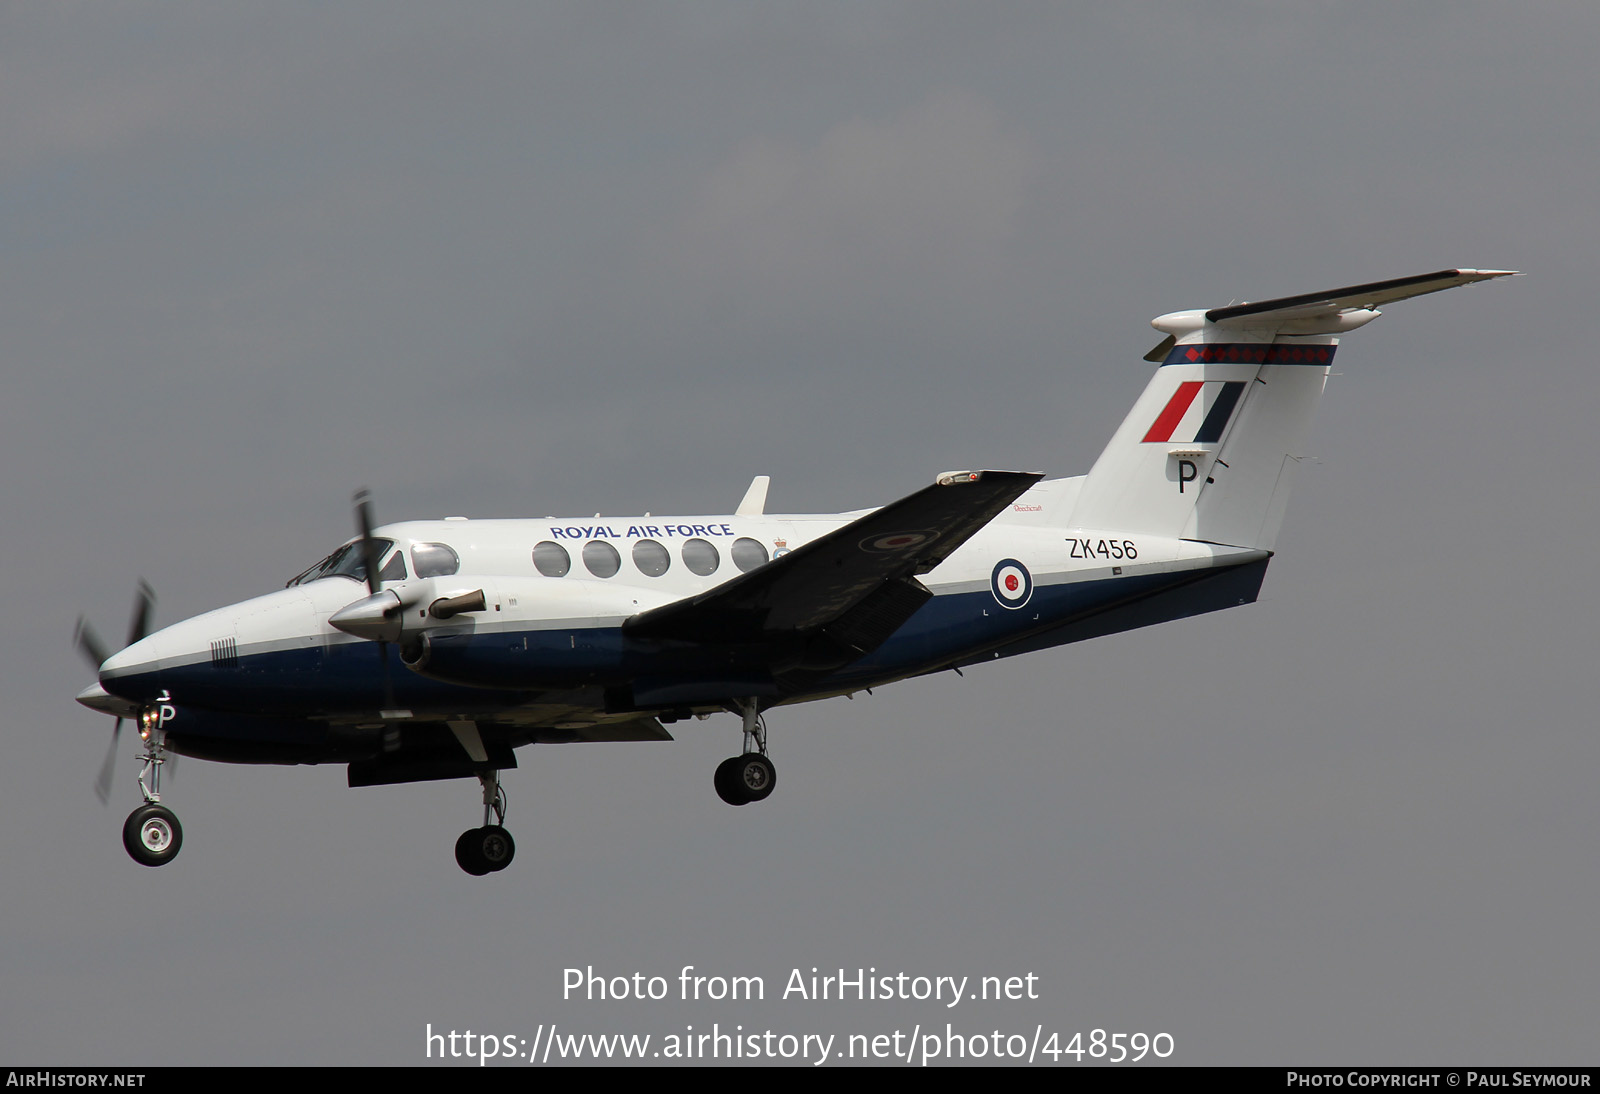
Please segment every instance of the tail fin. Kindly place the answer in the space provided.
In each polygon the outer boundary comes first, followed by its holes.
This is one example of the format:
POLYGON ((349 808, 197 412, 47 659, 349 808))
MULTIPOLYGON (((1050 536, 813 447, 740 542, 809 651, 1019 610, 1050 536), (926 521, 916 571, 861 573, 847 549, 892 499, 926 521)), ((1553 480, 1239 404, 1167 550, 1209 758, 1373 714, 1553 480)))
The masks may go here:
POLYGON ((1073 527, 1131 532, 1270 550, 1275 543, 1294 467, 1338 345, 1338 336, 1377 318, 1380 305, 1461 285, 1510 275, 1513 271, 1446 270, 1435 273, 1205 311, 1175 312, 1151 323, 1169 337, 1148 356, 1162 365, 1083 482, 1070 522, 1073 527))

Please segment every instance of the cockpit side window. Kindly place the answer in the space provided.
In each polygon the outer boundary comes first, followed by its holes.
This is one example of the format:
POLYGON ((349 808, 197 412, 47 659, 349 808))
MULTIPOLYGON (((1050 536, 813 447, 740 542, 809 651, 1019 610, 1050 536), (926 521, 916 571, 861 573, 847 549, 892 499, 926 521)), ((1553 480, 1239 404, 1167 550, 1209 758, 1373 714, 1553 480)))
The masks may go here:
POLYGON ((449 546, 442 543, 417 543, 411 549, 413 566, 419 579, 457 574, 460 568, 459 555, 449 546))
POLYGON ((379 582, 404 582, 407 578, 407 574, 404 557, 404 552, 397 550, 381 568, 379 574, 379 582))

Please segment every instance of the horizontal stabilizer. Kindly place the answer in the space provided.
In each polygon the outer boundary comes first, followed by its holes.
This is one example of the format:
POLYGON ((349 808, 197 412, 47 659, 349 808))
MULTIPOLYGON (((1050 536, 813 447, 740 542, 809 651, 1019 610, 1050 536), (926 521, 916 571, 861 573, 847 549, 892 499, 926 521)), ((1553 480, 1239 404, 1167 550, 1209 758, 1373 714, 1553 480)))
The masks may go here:
POLYGON ((1351 286, 1327 291, 1211 309, 1204 314, 1207 321, 1226 326, 1243 319, 1272 319, 1293 320, 1335 315, 1349 310, 1371 310, 1386 304, 1475 282, 1515 275, 1516 271, 1448 269, 1432 273, 1351 286))

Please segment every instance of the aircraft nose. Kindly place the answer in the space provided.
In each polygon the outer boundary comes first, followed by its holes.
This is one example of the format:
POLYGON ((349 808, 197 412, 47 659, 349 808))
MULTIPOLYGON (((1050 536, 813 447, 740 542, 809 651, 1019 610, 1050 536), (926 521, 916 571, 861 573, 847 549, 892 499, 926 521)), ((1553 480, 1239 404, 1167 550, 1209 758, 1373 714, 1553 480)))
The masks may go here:
POLYGON ((246 655, 288 647, 303 648, 312 643, 319 629, 313 603, 302 587, 277 591, 185 619, 161 629, 108 658, 100 667, 99 682, 111 696, 147 703, 158 691, 182 692, 185 701, 196 703, 234 698, 242 680, 232 671, 246 655))
POLYGON ((90 705, 84 698, 94 691, 101 691, 111 696, 133 699, 140 698, 146 689, 139 683, 159 672, 161 644, 158 639, 162 632, 157 632, 112 655, 100 666, 97 685, 78 697, 80 702, 90 705))
POLYGON ((159 663, 158 632, 137 642, 114 654, 101 665, 99 675, 101 682, 136 673, 155 670, 159 663))

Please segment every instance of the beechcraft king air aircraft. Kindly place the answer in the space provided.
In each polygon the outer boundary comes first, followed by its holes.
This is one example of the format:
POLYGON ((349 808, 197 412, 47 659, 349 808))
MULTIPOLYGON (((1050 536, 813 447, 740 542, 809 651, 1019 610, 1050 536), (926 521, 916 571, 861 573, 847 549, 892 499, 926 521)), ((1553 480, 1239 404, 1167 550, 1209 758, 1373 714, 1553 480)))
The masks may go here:
POLYGON ((830 515, 767 515, 765 477, 758 477, 731 516, 412 521, 373 528, 365 495, 357 495, 358 535, 276 591, 145 634, 152 598, 141 584, 127 647, 111 656, 81 620, 77 641, 99 672, 77 700, 118 719, 100 789, 104 798, 123 720, 133 719, 142 737, 141 805, 125 822, 124 843, 136 862, 160 866, 179 853, 183 830, 160 796, 160 768, 176 754, 233 763, 346 764, 351 787, 475 776, 483 786, 483 823, 457 840, 457 861, 471 875, 504 869, 514 854, 499 783, 519 747, 533 743, 671 740, 665 725, 725 711, 741 718, 743 749, 716 769, 716 792, 734 806, 764 800, 774 788, 765 711, 1255 601, 1274 548, 1294 467, 1342 334, 1375 319, 1382 304, 1507 275, 1512 271, 1450 270, 1324 292, 1159 317, 1152 324, 1168 337, 1146 357, 1161 366, 1088 474, 1059 480, 1015 471, 957 471, 883 508, 830 515))

